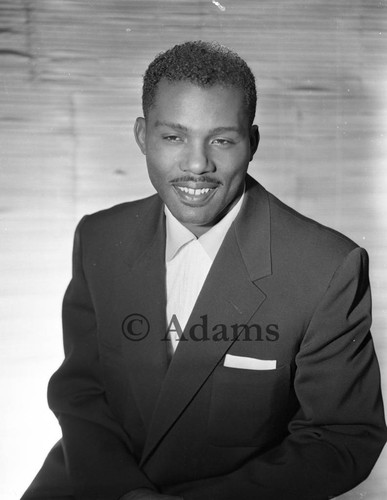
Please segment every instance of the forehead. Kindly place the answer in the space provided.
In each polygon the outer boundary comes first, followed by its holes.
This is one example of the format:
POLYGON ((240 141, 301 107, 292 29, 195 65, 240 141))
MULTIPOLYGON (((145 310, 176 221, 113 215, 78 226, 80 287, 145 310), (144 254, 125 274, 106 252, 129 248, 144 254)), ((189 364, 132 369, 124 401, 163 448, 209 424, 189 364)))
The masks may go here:
POLYGON ((149 117, 156 119, 172 117, 175 119, 193 121, 235 121, 242 122, 247 121, 247 111, 242 90, 234 86, 226 86, 216 85, 205 87, 199 86, 187 81, 168 82, 165 78, 158 83, 153 105, 149 111, 149 117))

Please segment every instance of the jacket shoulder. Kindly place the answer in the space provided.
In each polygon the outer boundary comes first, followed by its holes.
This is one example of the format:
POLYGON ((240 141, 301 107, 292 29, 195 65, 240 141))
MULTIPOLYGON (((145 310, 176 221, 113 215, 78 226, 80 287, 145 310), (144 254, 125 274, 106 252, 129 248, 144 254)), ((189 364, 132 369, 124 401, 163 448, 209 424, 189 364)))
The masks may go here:
POLYGON ((162 201, 156 194, 149 197, 123 203, 99 211, 85 216, 81 220, 79 224, 79 229, 86 238, 95 235, 99 235, 108 238, 114 234, 121 231, 124 227, 129 230, 144 224, 146 219, 152 218, 152 216, 159 215, 162 205, 162 201))
POLYGON ((342 233, 332 228, 322 224, 298 212, 286 204, 270 193, 267 193, 270 209, 272 229, 272 234, 287 243, 290 247, 294 246, 298 248, 302 246, 305 250, 309 249, 318 255, 342 256, 346 255, 359 246, 358 244, 342 233))

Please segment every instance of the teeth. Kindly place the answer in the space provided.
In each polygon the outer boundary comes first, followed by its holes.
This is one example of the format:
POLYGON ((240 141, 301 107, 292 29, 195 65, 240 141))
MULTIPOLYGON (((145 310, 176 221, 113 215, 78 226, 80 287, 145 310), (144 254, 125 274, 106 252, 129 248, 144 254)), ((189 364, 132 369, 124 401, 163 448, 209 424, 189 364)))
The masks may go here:
POLYGON ((179 190, 180 190, 186 193, 195 196, 199 196, 207 193, 212 189, 208 188, 196 189, 184 187, 177 186, 179 190))

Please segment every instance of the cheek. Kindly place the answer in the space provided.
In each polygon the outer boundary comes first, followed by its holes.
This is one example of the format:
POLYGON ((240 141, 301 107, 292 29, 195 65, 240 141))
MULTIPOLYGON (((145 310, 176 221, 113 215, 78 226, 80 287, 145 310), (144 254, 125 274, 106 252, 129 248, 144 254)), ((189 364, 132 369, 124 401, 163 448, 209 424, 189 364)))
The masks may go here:
POLYGON ((153 171, 158 171, 160 175, 168 173, 168 171, 172 170, 178 163, 178 154, 169 147, 163 147, 163 145, 150 143, 147 152, 147 164, 151 167, 153 171))
POLYGON ((228 181, 230 185, 234 186, 242 182, 245 177, 248 165, 248 162, 241 162, 239 158, 233 158, 234 161, 228 165, 228 169, 224 171, 224 176, 228 181))
POLYGON ((162 150, 159 148, 148 147, 147 151, 146 160, 150 176, 161 177, 167 169, 168 162, 166 157, 162 150))
POLYGON ((149 178, 156 189, 160 182, 162 175, 160 171, 159 164, 155 162, 153 158, 149 155, 147 155, 146 161, 147 165, 147 169, 149 178))
POLYGON ((221 169, 230 177, 238 176, 241 172, 245 172, 250 160, 250 156, 249 151, 243 144, 241 146, 222 151, 217 151, 213 152, 212 158, 215 164, 221 169))

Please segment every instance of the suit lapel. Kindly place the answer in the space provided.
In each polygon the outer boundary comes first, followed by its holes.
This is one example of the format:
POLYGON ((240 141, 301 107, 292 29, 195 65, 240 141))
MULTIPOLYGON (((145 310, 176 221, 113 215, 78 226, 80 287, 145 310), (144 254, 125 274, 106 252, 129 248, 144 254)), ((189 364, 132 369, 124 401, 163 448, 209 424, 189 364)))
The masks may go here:
POLYGON ((266 298, 254 281, 271 273, 270 254, 270 241, 266 238, 269 234, 269 217, 267 200, 263 188, 253 187, 249 184, 242 210, 226 237, 213 264, 184 331, 185 340, 181 340, 162 385, 150 427, 141 463, 145 462, 206 381, 236 339, 232 325, 242 325, 247 323, 266 298), (204 336, 205 328, 208 335, 204 336), (257 190, 263 191, 258 195, 257 190), (246 221, 247 215, 251 220, 246 221))
POLYGON ((118 302, 115 306, 119 311, 122 332, 121 339, 122 352, 130 387, 130 393, 129 398, 133 396, 138 406, 146 428, 149 426, 155 403, 161 389, 163 379, 168 369, 167 344, 164 340, 166 327, 165 260, 165 230, 164 215, 161 202, 157 202, 140 221, 137 221, 138 227, 131 231, 132 242, 127 245, 129 252, 125 255, 126 265, 126 272, 120 275, 116 288, 119 292, 118 302))

